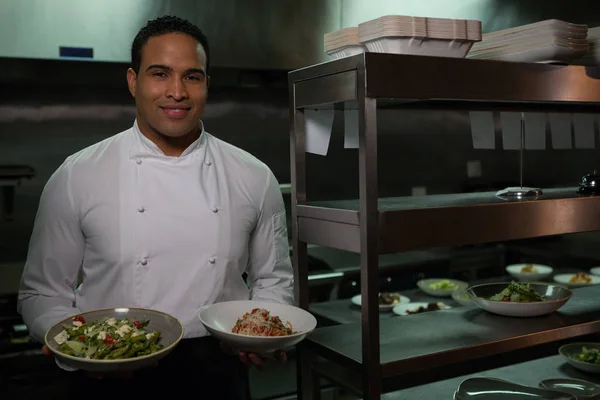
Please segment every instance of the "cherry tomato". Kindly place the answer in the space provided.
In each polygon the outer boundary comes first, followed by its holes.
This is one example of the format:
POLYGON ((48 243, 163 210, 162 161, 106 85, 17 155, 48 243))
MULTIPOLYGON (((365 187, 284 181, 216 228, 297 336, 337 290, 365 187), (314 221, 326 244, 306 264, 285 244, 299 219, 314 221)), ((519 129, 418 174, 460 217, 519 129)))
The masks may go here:
POLYGON ((114 344, 115 342, 115 341, 111 334, 107 334, 104 341, 105 341, 105 344, 114 344))
POLYGON ((78 340, 83 342, 85 341, 85 337, 84 335, 80 335, 78 338, 78 340))
POLYGON ((142 327, 140 322, 136 320, 136 321, 133 322, 134 326, 138 329, 142 329, 140 328, 142 327))
POLYGON ((71 319, 75 322, 77 322, 77 321, 82 323, 82 324, 86 322, 83 316, 79 315, 76 316, 71 319))

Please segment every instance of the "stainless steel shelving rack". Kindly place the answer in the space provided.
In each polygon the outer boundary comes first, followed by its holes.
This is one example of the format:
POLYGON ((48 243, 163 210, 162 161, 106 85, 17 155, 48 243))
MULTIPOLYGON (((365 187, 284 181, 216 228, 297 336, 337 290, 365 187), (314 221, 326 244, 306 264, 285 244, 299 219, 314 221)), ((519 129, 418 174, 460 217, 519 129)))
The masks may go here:
POLYGON ((586 289, 563 308, 568 318, 562 314, 540 319, 526 319, 510 327, 503 326, 498 317, 474 310, 450 310, 434 317, 424 314, 413 316, 416 328, 402 326, 399 317, 380 322, 378 315, 378 255, 431 247, 453 246, 600 230, 600 197, 578 197, 574 189, 545 190, 543 195, 534 200, 512 202, 497 198, 491 193, 431 196, 417 203, 411 198, 382 199, 378 197, 377 142, 377 108, 408 107, 442 109, 583 112, 600 112, 600 68, 477 60, 366 53, 297 70, 289 73, 292 188, 292 228, 297 300, 300 307, 308 310, 307 244, 311 243, 361 253, 362 324, 318 328, 314 334, 298 346, 298 388, 302 399, 316 399, 315 370, 362 393, 365 399, 379 399, 382 393, 393 390, 393 378, 404 374, 600 331, 600 306, 583 300, 600 294, 595 288, 586 289), (310 203, 306 196, 305 109, 359 109, 359 199, 354 201, 310 203), (330 360, 332 369, 313 362, 317 356, 330 360), (347 373, 335 375, 333 366, 344 366, 347 373))

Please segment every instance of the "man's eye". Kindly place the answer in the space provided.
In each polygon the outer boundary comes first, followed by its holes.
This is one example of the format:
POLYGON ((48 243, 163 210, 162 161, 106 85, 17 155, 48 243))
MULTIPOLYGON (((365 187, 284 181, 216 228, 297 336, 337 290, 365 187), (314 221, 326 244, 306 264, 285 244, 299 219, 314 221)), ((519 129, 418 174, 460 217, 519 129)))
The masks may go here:
POLYGON ((164 77, 166 76, 165 73, 161 72, 156 72, 152 75, 158 77, 164 77))
POLYGON ((201 80, 198 76, 196 76, 190 75, 192 76, 187 76, 187 79, 192 80, 198 81, 201 80))

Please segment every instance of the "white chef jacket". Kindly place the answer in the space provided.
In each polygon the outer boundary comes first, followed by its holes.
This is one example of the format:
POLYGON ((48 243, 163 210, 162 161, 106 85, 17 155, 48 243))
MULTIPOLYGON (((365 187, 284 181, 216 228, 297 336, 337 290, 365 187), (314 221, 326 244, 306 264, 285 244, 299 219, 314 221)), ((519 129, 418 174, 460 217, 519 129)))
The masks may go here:
POLYGON ((178 157, 169 157, 141 133, 136 122, 131 128, 68 157, 48 181, 41 196, 19 292, 18 307, 33 339, 43 342, 46 330, 64 318, 93 309, 115 307, 146 307, 172 314, 184 324, 184 338, 208 335, 197 316, 200 308, 217 302, 250 299, 293 304, 293 274, 289 253, 284 204, 277 180, 267 166, 248 153, 205 132, 178 157), (76 289, 80 270, 84 283, 76 289), (241 276, 245 271, 248 275, 247 285, 241 276))

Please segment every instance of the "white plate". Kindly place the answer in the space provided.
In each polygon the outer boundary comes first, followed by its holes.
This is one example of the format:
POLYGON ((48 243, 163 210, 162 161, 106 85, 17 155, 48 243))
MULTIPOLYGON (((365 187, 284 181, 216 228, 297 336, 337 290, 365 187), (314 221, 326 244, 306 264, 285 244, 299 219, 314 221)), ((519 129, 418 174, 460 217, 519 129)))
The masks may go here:
POLYGON ((452 294, 452 298, 458 303, 464 306, 473 305, 473 303, 468 293, 465 289, 461 289, 454 291, 452 294))
POLYGON ((545 265, 533 264, 515 264, 507 266, 506 270, 511 276, 520 281, 526 282, 530 282, 546 278, 552 274, 553 268, 545 265), (521 272, 521 269, 527 265, 532 265, 538 271, 531 273, 527 273, 521 272))
POLYGON ((290 305, 268 302, 247 300, 216 303, 200 310, 198 314, 200 320, 210 334, 236 351, 248 351, 267 356, 278 350, 288 350, 304 339, 316 328, 317 322, 314 316, 303 309, 290 305), (262 308, 268 310, 272 316, 278 316, 284 322, 289 321, 292 325, 292 329, 298 333, 286 336, 270 337, 244 335, 231 332, 238 318, 256 308, 262 308))
MULTIPOLYGON (((416 303, 411 303, 398 305, 393 308, 393 313, 402 316, 415 315, 413 314, 408 314, 407 311, 409 311, 413 312, 417 310, 421 307, 427 307, 429 303, 425 302, 414 302, 416 303)), ((447 309, 451 308, 451 307, 447 305, 442 309, 447 309)), ((440 310, 435 310, 438 311, 440 310)), ((431 311, 434 312, 436 311, 431 311)))
MULTIPOLYGON (((411 300, 407 297, 402 295, 400 295, 400 302, 398 303, 389 305, 381 304, 379 306, 380 311, 390 311, 396 306, 402 304, 406 304, 410 303, 411 300)), ((360 307, 361 305, 361 296, 360 294, 352 297, 351 302, 355 305, 360 307)))
POLYGON ((538 283, 532 283, 531 287, 539 293, 545 295, 548 300, 544 301, 526 303, 520 302, 500 301, 490 300, 491 297, 505 289, 510 283, 496 283, 484 284, 471 287, 467 290, 473 302, 482 309, 495 314, 512 317, 534 317, 549 314, 557 310, 565 304, 572 297, 572 292, 568 289, 557 285, 538 283))
POLYGON ((559 274, 554 276, 554 281, 572 288, 589 286, 592 285, 600 284, 600 276, 593 275, 589 275, 592 280, 592 282, 588 284, 586 283, 569 283, 571 278, 577 274, 559 274))
POLYGON ((590 274, 591 274, 595 275, 600 276, 600 267, 595 267, 590 269, 590 274))
POLYGON ((424 279, 417 282, 417 286, 424 292, 429 295, 437 297, 447 297, 451 296, 454 291, 468 288, 468 283, 463 281, 451 279, 441 278, 431 278, 429 279, 424 279), (433 289, 428 286, 441 280, 445 280, 449 281, 458 287, 455 289, 433 289))

